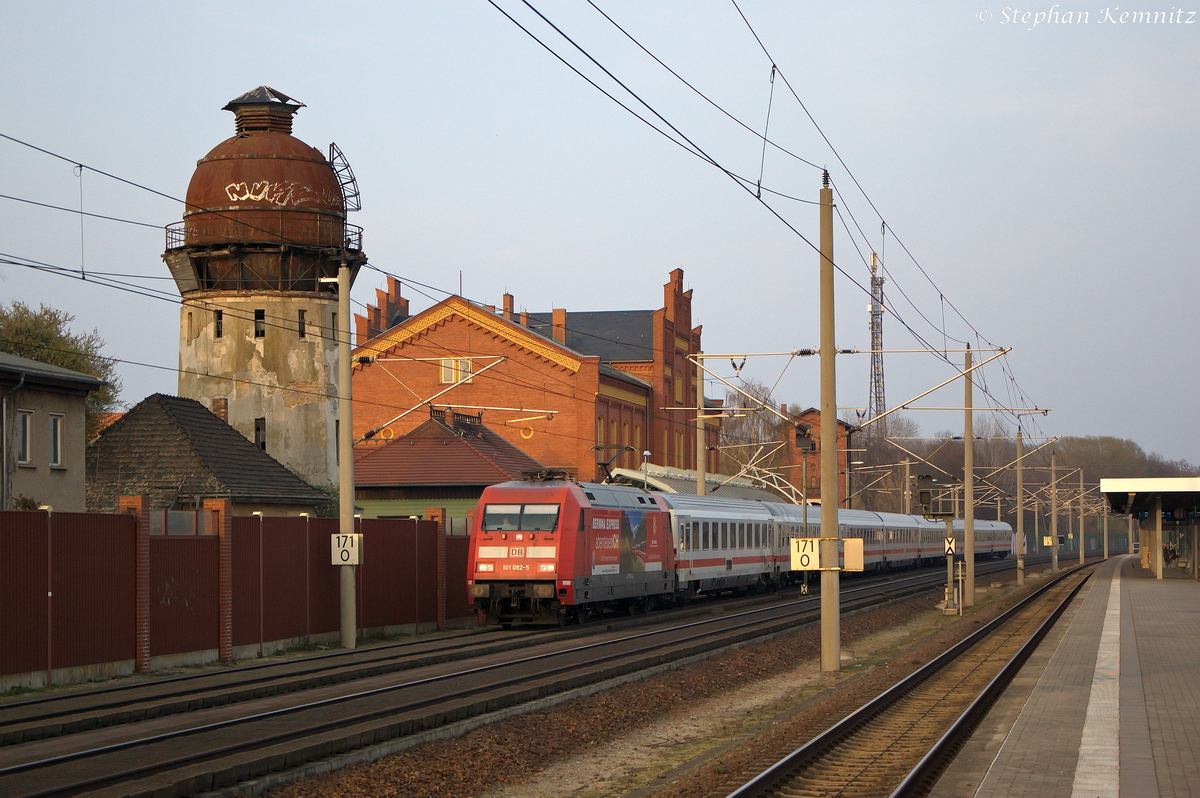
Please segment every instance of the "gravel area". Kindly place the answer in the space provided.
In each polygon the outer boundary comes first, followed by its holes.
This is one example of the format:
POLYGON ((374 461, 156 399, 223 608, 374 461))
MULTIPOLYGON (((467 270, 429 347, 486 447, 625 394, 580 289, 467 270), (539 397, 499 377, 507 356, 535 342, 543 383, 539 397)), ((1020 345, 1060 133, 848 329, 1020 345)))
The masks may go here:
POLYGON ((622 795, 679 798, 726 794, 757 751, 795 748, 1014 603, 1013 578, 988 577, 1003 585, 980 593, 974 613, 961 619, 935 611, 933 597, 914 599, 842 618, 844 669, 836 675, 819 672, 819 630, 815 624, 774 640, 729 651, 706 661, 531 714, 513 717, 454 739, 425 744, 375 762, 308 779, 269 792, 272 798, 307 796, 456 796, 460 798, 533 798, 622 795))

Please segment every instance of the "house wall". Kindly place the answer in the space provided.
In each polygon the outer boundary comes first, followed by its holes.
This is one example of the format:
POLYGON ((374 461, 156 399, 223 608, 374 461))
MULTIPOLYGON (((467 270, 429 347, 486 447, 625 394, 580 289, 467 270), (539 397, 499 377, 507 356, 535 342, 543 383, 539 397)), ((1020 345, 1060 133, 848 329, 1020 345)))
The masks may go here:
MULTIPOLYGON (((425 402, 462 408, 481 407, 525 408, 517 411, 482 410, 485 424, 545 467, 568 469, 583 480, 596 479, 596 414, 600 389, 599 358, 574 355, 497 314, 470 306, 455 297, 405 322, 356 351, 355 356, 373 355, 376 362, 354 365, 354 427, 356 439, 371 429, 383 426, 377 437, 388 439, 406 434, 429 418, 425 402), (452 385, 442 381, 442 360, 472 357, 472 380, 432 398, 452 385), (540 411, 557 411, 550 417, 536 417, 540 411), (484 367, 499 359, 504 361, 483 372, 484 367)), ((625 408, 631 421, 646 406, 646 392, 642 388, 638 401, 625 408)), ((630 384, 630 392, 637 396, 639 388, 630 384)))
POLYGON ((7 395, 5 471, 8 481, 6 495, 9 499, 9 510, 21 498, 31 500, 37 505, 49 505, 57 512, 83 512, 86 503, 85 464, 85 397, 23 387, 7 395), (18 463, 16 441, 17 419, 19 411, 30 411, 30 457, 28 463, 18 463), (61 417, 61 465, 50 465, 50 419, 53 414, 61 417))
POLYGON ((194 292, 187 295, 181 307, 179 396, 195 399, 220 416, 214 400, 227 400, 227 422, 250 440, 255 441, 255 419, 266 419, 266 452, 312 484, 328 484, 337 482, 335 426, 337 417, 337 343, 332 327, 337 301, 318 294, 261 291, 251 295, 220 292, 194 292), (255 310, 263 310, 262 337, 255 337, 255 310), (216 337, 215 310, 222 310, 222 336, 216 337), (298 313, 305 311, 305 337, 299 335, 298 313))
MULTIPOLYGON (((359 348, 355 355, 377 355, 377 363, 354 366, 355 437, 384 424, 378 435, 388 438, 404 435, 425 420, 424 402, 461 407, 496 407, 525 408, 519 412, 483 410, 485 423, 517 447, 548 467, 566 469, 585 481, 604 477, 596 462, 617 455, 612 467, 640 468, 643 451, 650 451, 652 464, 691 469, 695 467, 696 368, 686 357, 701 350, 701 327, 692 327, 692 292, 683 290, 683 270, 675 269, 664 287, 664 306, 652 315, 654 360, 609 363, 652 386, 648 389, 599 372, 599 357, 583 357, 521 327, 521 315, 510 311, 491 312, 452 298, 402 323, 359 348), (487 356, 508 358, 503 363, 436 398, 431 398, 449 386, 439 380, 440 359, 487 356), (538 410, 558 411, 553 419, 531 418, 538 410), (621 446, 630 446, 632 451, 617 454, 621 446), (412 409, 404 419, 389 420, 412 409)), ((720 421, 711 420, 707 426, 708 472, 717 471, 720 421)), ((569 329, 570 312, 555 311, 569 329)), ((491 360, 476 360, 472 369, 477 372, 491 360)))
MULTIPOLYGON (((820 433, 820 412, 813 408, 798 415, 794 416, 794 420, 811 426, 810 436, 816 441, 816 446, 811 452, 803 452, 793 445, 795 441, 795 429, 787 430, 789 445, 783 448, 785 459, 783 474, 793 485, 803 490, 809 499, 822 499, 820 452, 821 448, 820 433), (807 457, 807 486, 803 488, 804 462, 807 457)), ((848 495, 848 479, 847 472, 849 459, 847 450, 848 426, 839 420, 837 446, 838 494, 839 506, 845 507, 845 500, 848 495)))

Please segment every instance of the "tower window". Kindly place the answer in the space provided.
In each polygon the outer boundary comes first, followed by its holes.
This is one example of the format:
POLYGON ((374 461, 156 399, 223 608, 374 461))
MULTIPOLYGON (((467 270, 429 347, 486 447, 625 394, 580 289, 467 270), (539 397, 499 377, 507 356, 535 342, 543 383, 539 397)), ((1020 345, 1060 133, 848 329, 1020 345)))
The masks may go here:
POLYGON ((255 309, 254 314, 254 338, 261 338, 265 337, 265 309, 255 309))
POLYGON ((223 310, 214 310, 214 339, 219 339, 223 337, 223 310))
POLYGON ((297 323, 298 335, 300 339, 306 338, 306 310, 298 310, 297 323))
POLYGON ((266 421, 265 417, 259 417, 254 420, 254 442, 257 447, 264 451, 267 449, 266 438, 266 421))

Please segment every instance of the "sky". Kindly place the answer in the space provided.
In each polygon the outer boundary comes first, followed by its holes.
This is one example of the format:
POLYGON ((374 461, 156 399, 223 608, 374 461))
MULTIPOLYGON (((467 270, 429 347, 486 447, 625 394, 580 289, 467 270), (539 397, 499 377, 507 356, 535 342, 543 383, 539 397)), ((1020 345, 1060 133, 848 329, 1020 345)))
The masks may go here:
MULTIPOLYGON (((264 84, 302 101, 293 134, 321 150, 336 141, 355 171, 364 207, 349 220, 362 226, 369 263, 404 280, 415 311, 456 292, 497 306, 506 290, 528 311, 657 309, 669 271, 682 267, 707 352, 768 353, 818 347, 818 196, 824 167, 836 186, 837 347, 869 351, 867 253, 880 253, 885 273, 885 350, 945 350, 885 355, 886 402, 893 407, 954 376, 965 342, 987 358, 997 346, 1013 349, 981 370, 975 406, 1015 409, 995 414, 1012 429, 1013 412, 1049 408, 1049 415, 1021 416, 1027 435, 1114 435, 1170 458, 1200 462, 1198 323, 1193 307, 1200 213, 1200 15, 1172 6, 1071 3, 1008 7, 958 3, 828 3, 764 0, 594 0, 443 0, 439 2, 37 3, 4 1, 0 12, 0 133, 62 157, 0 138, 0 258, 58 266, 57 272, 0 264, 0 300, 48 304, 74 314, 79 329, 98 329, 119 366, 125 402, 176 389, 179 308, 164 262, 163 226, 182 218, 182 198, 197 160, 234 132, 225 102, 264 84), (80 268, 129 283, 170 294, 156 299, 78 279, 80 268), (661 134, 589 84, 499 10, 667 135, 661 134), (35 206, 14 198, 140 222, 141 227, 35 206), (638 43, 699 91, 702 97, 654 61, 638 43), (1134 15, 1158 11, 1158 24, 1134 15)), ((771 384, 779 401, 806 406, 819 404, 818 359, 750 356, 738 376, 771 384)), ((851 418, 869 402, 869 354, 838 356, 838 403, 851 418)), ((910 410, 924 434, 963 430, 960 411, 910 410)), ((957 381, 914 406, 962 407, 962 383, 957 381)), ((369 303, 385 277, 366 269, 355 284, 353 300, 369 303)), ((719 361, 715 370, 736 381, 731 364, 719 361)))

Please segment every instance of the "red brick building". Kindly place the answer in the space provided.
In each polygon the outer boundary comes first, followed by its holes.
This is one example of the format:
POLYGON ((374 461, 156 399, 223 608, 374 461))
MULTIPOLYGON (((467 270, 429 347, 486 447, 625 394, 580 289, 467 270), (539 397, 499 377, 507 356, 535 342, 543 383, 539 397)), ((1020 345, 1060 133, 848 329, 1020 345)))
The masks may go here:
MULTIPOLYGON (((411 317, 397 281, 389 279, 388 291, 377 291, 377 303, 357 318, 358 344, 354 358, 373 358, 354 365, 355 437, 377 442, 405 434, 428 418, 428 405, 482 413, 489 427, 546 467, 566 469, 583 481, 601 478, 604 471, 596 464, 614 457, 613 466, 639 468, 645 450, 652 464, 691 469, 695 467, 696 370, 686 357, 701 350, 701 326, 692 327, 692 291, 683 291, 683 270, 675 269, 664 287, 664 306, 655 310, 515 312, 513 295, 506 294, 499 309, 452 296, 411 317)), ((711 421, 707 430, 707 470, 716 471, 719 428, 711 421)))
MULTIPOLYGON (((784 460, 777 470, 795 487, 802 490, 810 501, 822 499, 820 465, 821 439, 821 422, 819 409, 811 407, 803 411, 788 413, 788 405, 783 405, 780 410, 792 420, 791 428, 785 431, 786 438, 792 444, 796 444, 796 437, 803 429, 802 425, 808 425, 808 436, 814 444, 807 450, 801 445, 791 445, 783 448, 784 460)), ((839 418, 837 425, 837 440, 838 500, 841 507, 847 507, 850 463, 853 458, 849 457, 854 427, 839 418)))

